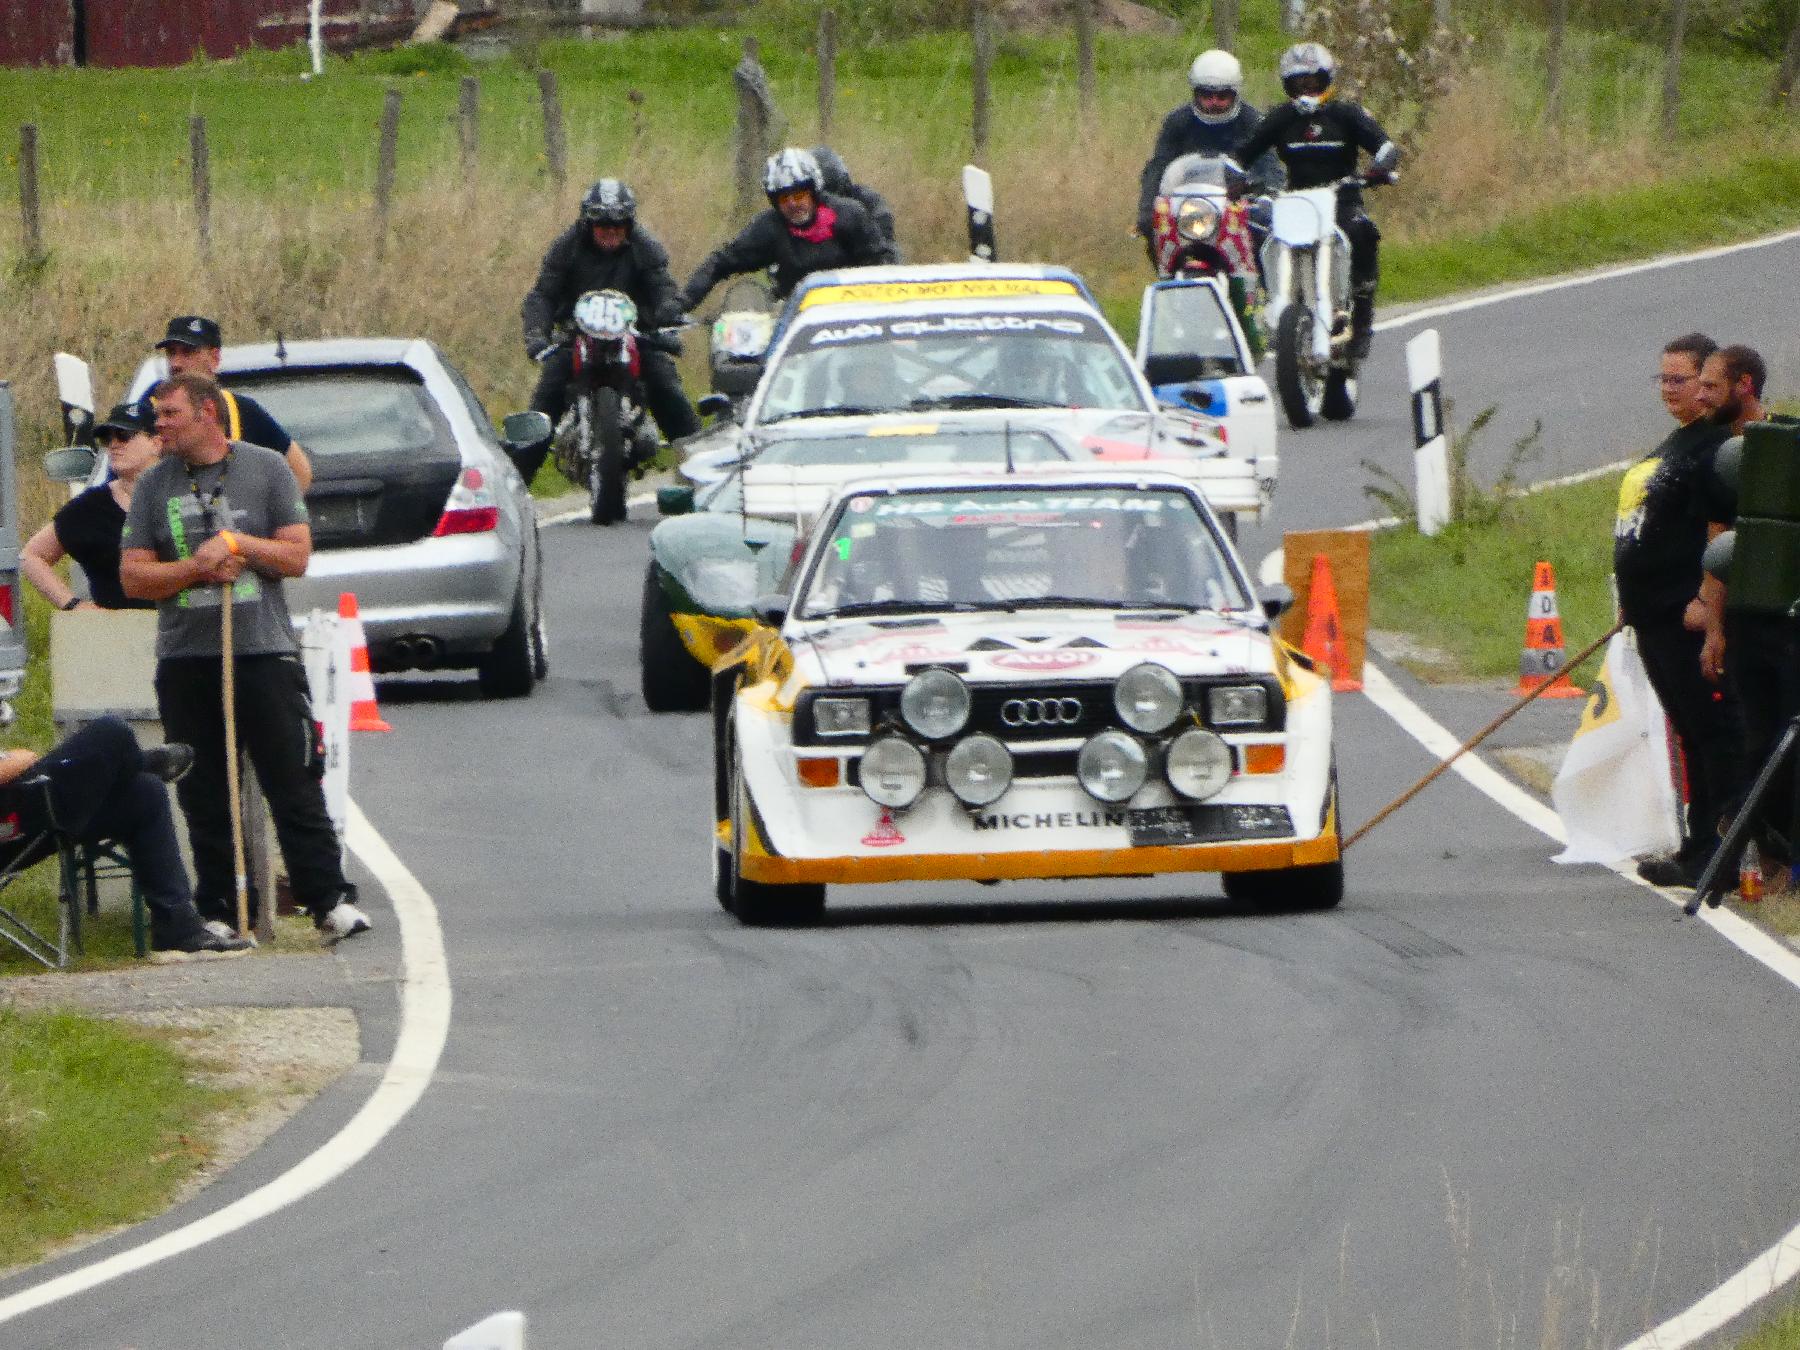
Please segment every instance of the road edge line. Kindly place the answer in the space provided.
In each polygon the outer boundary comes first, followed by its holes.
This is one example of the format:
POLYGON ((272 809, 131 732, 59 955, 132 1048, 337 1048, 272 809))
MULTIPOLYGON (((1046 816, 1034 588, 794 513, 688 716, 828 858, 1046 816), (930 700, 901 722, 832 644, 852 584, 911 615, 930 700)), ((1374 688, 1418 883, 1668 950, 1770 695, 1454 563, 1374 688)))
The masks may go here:
POLYGON ((434 901, 352 800, 348 812, 347 845, 375 876, 390 898, 401 935, 401 1019, 393 1053, 376 1089, 344 1126, 295 1166, 240 1199, 157 1238, 0 1299, 0 1324, 224 1237, 293 1204, 352 1169, 410 1112, 430 1083, 447 1041, 452 1000, 442 931, 434 901))
MULTIPOLYGON (((1618 1350, 1681 1350, 1733 1320, 1800 1274, 1800 1223, 1700 1299, 1618 1350)), ((1435 757, 1443 760, 1461 742, 1410 698, 1372 661, 1365 661, 1364 690, 1371 703, 1435 757)), ((1562 844, 1567 840, 1556 811, 1471 753, 1451 764, 1451 770, 1522 822, 1562 844)), ((1800 953, 1729 910, 1706 908, 1698 917, 1722 938, 1800 990, 1800 953)), ((1686 902, 1646 882, 1623 864, 1610 864, 1608 870, 1678 906, 1686 902)))

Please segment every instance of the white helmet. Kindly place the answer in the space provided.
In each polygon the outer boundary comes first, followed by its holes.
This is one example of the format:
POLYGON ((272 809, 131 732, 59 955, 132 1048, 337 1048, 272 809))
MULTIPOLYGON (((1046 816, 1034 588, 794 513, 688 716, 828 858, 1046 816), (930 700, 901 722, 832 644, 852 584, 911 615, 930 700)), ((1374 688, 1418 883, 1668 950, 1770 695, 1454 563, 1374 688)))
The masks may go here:
POLYGON ((1335 76, 1335 60, 1329 50, 1321 43, 1309 41, 1290 46, 1279 58, 1278 72, 1284 91, 1297 109, 1304 113, 1315 112, 1328 96, 1335 76))
POLYGON ((804 149, 788 147, 769 157, 763 173, 763 188, 772 203, 781 194, 799 188, 809 188, 816 196, 822 191, 823 177, 819 164, 813 154, 804 149))
POLYGON ((1197 95, 1202 91, 1228 91, 1233 99, 1224 113, 1211 113, 1200 110, 1196 104, 1196 115, 1204 122, 1216 124, 1230 121, 1238 114, 1243 77, 1242 67, 1238 59, 1230 53, 1220 49, 1210 49, 1200 54, 1190 66, 1188 77, 1190 86, 1197 95))

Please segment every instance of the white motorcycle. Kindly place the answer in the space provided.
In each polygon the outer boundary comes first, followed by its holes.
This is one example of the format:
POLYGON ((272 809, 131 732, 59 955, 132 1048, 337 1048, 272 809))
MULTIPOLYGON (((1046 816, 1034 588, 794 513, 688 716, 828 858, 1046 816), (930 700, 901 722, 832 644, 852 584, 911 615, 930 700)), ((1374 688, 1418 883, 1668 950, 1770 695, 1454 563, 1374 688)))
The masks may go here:
POLYGON ((1266 319, 1274 358, 1277 393, 1291 427, 1309 428, 1320 415, 1329 420, 1349 420, 1356 411, 1358 358, 1351 355, 1350 244, 1336 220, 1339 190, 1348 186, 1369 186, 1389 181, 1387 175, 1352 176, 1322 187, 1284 191, 1273 197, 1270 232, 1261 252, 1267 293, 1266 319))

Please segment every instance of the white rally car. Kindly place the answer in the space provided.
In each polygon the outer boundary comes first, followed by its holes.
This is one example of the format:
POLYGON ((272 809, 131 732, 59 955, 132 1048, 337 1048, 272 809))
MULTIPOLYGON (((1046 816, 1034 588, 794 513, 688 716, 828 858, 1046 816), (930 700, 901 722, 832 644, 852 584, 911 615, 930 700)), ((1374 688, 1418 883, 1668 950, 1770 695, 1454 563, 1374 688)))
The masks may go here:
POLYGON ((1268 631, 1283 596, 1261 603, 1199 489, 1186 477, 1149 471, 1036 466, 1014 473, 954 473, 863 479, 845 486, 821 517, 786 595, 760 601, 752 635, 712 672, 715 731, 715 870, 719 903, 746 924, 803 923, 821 913, 827 884, 913 880, 991 880, 1220 872, 1230 897, 1308 909, 1336 905, 1343 888, 1328 682, 1268 631))

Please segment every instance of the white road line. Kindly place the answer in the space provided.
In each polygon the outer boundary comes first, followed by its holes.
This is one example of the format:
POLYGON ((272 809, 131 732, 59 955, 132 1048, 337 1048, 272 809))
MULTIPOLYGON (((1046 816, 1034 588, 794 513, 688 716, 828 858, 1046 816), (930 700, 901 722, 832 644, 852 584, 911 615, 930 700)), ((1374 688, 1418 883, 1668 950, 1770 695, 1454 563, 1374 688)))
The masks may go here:
POLYGON ((1662 257, 1571 277, 1557 278, 1492 293, 1429 306, 1375 322, 1373 331, 1382 332, 1493 305, 1644 273, 1723 257, 1800 240, 1800 228, 1748 241, 1662 257))
POLYGON ((0 1324, 233 1233, 296 1202, 340 1176, 369 1154, 419 1100, 432 1078, 447 1039, 452 1001, 441 928, 431 897, 352 801, 347 836, 349 847, 371 871, 392 900, 402 943, 401 1022, 394 1053, 374 1093, 334 1136, 284 1174, 229 1205, 162 1236, 0 1300, 0 1324))
MULTIPOLYGON (((1717 1330, 1800 1274, 1800 1227, 1799 1223, 1702 1299, 1619 1350, 1680 1350, 1717 1330)), ((1380 668, 1368 661, 1364 671, 1364 690, 1371 702, 1440 761, 1456 749, 1460 741, 1397 688, 1380 668)), ((1451 766, 1464 780, 1519 819, 1558 842, 1567 842, 1555 811, 1470 753, 1451 766)), ((1703 908, 1699 918, 1722 937, 1795 987, 1800 989, 1800 953, 1727 909, 1703 908)), ((1627 866, 1615 865, 1610 869, 1626 880, 1653 890, 1627 866)), ((1681 905, 1686 899, 1657 891, 1673 904, 1681 905)))

